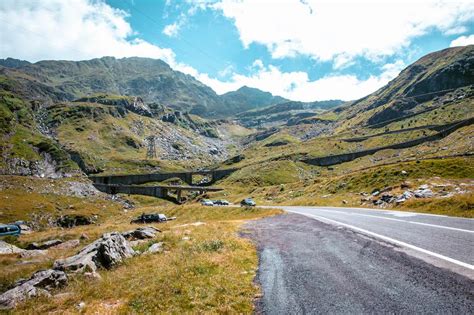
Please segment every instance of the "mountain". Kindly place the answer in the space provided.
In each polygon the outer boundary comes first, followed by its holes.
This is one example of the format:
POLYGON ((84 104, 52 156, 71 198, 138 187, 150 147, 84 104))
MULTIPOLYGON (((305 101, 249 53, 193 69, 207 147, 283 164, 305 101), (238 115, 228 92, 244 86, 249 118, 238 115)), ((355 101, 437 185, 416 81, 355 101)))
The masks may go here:
POLYGON ((96 93, 105 93, 117 95, 128 95, 141 97, 144 101, 157 103, 183 111, 187 111, 204 116, 212 116, 224 114, 226 110, 219 97, 212 89, 190 76, 174 70, 163 61, 149 58, 126 58, 118 59, 111 57, 105 57, 84 61, 41 61, 33 64, 15 63, 10 59, 4 60, 1 64, 15 67, 4 68, 0 69, 0 74, 16 78, 26 86, 21 92, 29 97, 34 97, 39 94, 31 91, 44 90, 39 96, 47 96, 55 101, 70 101, 78 98, 96 93))
POLYGON ((258 108, 243 112, 236 115, 239 121, 244 125, 249 127, 266 125, 269 126, 292 124, 304 118, 310 117, 325 110, 333 108, 343 104, 344 102, 340 100, 329 100, 327 101, 301 102, 293 101, 287 101, 261 108, 258 108))
POLYGON ((98 93, 105 93, 115 95, 139 96, 146 102, 158 103, 165 106, 205 117, 227 117, 246 110, 279 103, 287 100, 267 92, 245 86, 236 91, 219 96, 210 88, 189 75, 174 70, 167 64, 161 60, 135 57, 118 59, 111 57, 105 57, 84 61, 58 61, 52 60, 33 63, 10 58, 0 60, 0 75, 15 78, 18 83, 17 92, 29 98, 36 98, 49 99, 53 101, 71 101, 78 98, 98 93))
POLYGON ((364 116, 364 123, 371 125, 379 124, 424 110, 420 105, 433 106, 439 106, 448 101, 449 95, 458 88, 471 86, 474 82, 474 44, 469 46, 449 48, 426 55, 405 69, 394 79, 381 89, 359 100, 353 102, 338 114, 341 118, 350 119, 360 115, 364 116))
POLYGON ((225 93, 221 96, 223 100, 228 107, 232 109, 233 113, 238 113, 258 108, 276 104, 284 102, 289 100, 279 96, 273 96, 271 93, 262 91, 258 89, 244 86, 235 91, 225 93))
MULTIPOLYGON (((230 187, 247 188, 250 194, 257 187, 270 187, 261 191, 260 198, 274 201, 279 200, 287 202, 297 196, 315 196, 306 200, 302 197, 298 202, 302 204, 325 202, 328 195, 348 192, 342 198, 354 201, 353 205, 361 205, 355 196, 384 188, 399 191, 401 186, 413 185, 421 179, 436 176, 443 178, 472 178, 474 169, 466 166, 472 163, 474 128, 474 45, 446 49, 425 56, 406 68, 393 80, 377 91, 359 100, 344 103, 334 108, 304 117, 306 113, 300 118, 297 113, 286 125, 272 126, 246 138, 246 146, 237 157, 225 161, 222 166, 240 169, 230 176, 227 182, 230 187), (283 188, 277 193, 274 185, 294 182, 287 190, 283 188)), ((238 114, 239 119, 243 120, 283 118, 309 105, 296 102, 288 102, 238 114)))

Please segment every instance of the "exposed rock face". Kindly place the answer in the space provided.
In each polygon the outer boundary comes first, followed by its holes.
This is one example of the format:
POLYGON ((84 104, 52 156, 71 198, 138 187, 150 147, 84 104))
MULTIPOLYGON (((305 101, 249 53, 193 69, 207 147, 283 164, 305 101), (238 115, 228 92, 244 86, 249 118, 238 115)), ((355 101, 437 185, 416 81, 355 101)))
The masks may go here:
POLYGON ((0 174, 4 174, 26 176, 35 176, 43 178, 59 178, 65 175, 58 170, 58 166, 56 161, 52 158, 50 154, 46 153, 41 153, 41 160, 28 160, 21 158, 13 157, 15 158, 5 158, 5 167, 0 170, 0 174))
POLYGON ((119 98, 115 97, 110 97, 107 95, 99 95, 91 97, 86 97, 78 99, 74 102, 80 102, 99 103, 99 104, 115 106, 127 109, 140 115, 151 117, 152 115, 150 108, 148 107, 140 97, 123 97, 119 98))
POLYGON ((48 291, 55 288, 61 287, 67 284, 68 281, 67 276, 64 272, 56 270, 50 269, 36 272, 29 280, 17 282, 16 286, 13 288, 0 295, 0 309, 4 310, 13 308, 20 302, 32 297, 43 295, 50 295, 48 291))
POLYGON ((76 255, 65 259, 57 260, 54 264, 54 269, 70 272, 81 272, 90 271, 95 272, 99 268, 109 269, 123 261, 123 259, 131 257, 136 254, 130 245, 120 233, 115 232, 113 233, 106 233, 99 239, 90 244, 84 248, 76 255))

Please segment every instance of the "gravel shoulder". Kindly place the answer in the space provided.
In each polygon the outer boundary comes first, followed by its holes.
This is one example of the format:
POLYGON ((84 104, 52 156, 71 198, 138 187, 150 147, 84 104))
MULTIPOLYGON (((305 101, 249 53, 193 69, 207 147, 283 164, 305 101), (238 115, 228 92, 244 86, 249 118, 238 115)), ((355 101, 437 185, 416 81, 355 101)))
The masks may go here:
POLYGON ((308 313, 312 314, 325 313, 449 313, 467 314, 474 312, 474 282, 467 278, 442 268, 436 267, 402 252, 396 246, 373 239, 348 229, 327 224, 296 214, 284 214, 247 223, 244 228, 246 235, 256 242, 259 255, 259 268, 256 280, 261 287, 263 295, 256 304, 258 313, 283 314, 308 313))

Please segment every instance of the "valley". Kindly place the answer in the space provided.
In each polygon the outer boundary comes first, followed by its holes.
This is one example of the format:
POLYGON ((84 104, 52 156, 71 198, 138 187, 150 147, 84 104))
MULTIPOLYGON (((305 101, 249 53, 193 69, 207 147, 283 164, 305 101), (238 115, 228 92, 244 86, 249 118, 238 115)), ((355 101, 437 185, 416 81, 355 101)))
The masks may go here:
MULTIPOLYGON (((77 240, 82 247, 112 230, 123 233, 135 227, 128 222, 141 213, 163 213, 177 220, 151 225, 161 230, 158 235, 129 247, 138 253, 111 270, 93 271, 90 287, 86 275, 72 276, 66 289, 52 288, 48 294, 39 294, 33 299, 20 299, 15 311, 23 313, 111 311, 125 313, 199 313, 203 312, 248 313, 254 310, 254 300, 262 296, 253 281, 257 274, 258 252, 250 239, 240 237, 247 229, 268 231, 257 222, 284 224, 279 207, 296 206, 362 208, 389 210, 415 215, 424 214, 474 218, 474 45, 446 49, 426 55, 405 69, 384 87, 361 99, 345 102, 338 100, 297 102, 247 86, 221 95, 191 76, 174 70, 163 61, 138 57, 117 59, 106 57, 84 61, 42 61, 34 63, 9 58, 0 60, 0 128, 1 132, 0 189, 0 223, 24 221, 30 233, 6 241, 22 250, 33 242, 39 243, 58 238, 64 241, 77 240), (125 185, 107 177, 118 175, 141 175, 151 177, 145 181, 126 183, 139 188, 166 187, 166 198, 130 193, 105 194, 116 190, 98 189, 97 184, 125 185), (236 205, 247 196, 253 198, 260 207, 205 207, 199 204, 204 199, 227 200, 236 205), (66 228, 57 223, 64 217, 89 218, 92 223, 66 228), (147 249, 158 242, 164 244, 164 253, 147 255, 147 249), (168 190, 188 185, 202 187, 175 193, 169 199, 168 190), (188 173, 196 173, 194 181, 187 180, 188 173), (163 177, 157 174, 176 174, 163 177)), ((72 256, 78 249, 51 249, 48 254, 20 258, 15 254, 0 255, 0 293, 4 293, 39 269, 52 268, 56 260, 72 256)), ((307 223, 291 214, 305 229, 323 231, 330 229, 322 223, 307 223)), ((451 274, 445 277, 456 283, 470 283, 451 274)), ((420 270, 426 267, 417 261, 408 260, 420 270)), ((331 229, 337 239, 348 237, 331 229)), ((405 268, 402 257, 394 268, 405 268)), ((457 294, 450 291, 447 301, 457 294)))

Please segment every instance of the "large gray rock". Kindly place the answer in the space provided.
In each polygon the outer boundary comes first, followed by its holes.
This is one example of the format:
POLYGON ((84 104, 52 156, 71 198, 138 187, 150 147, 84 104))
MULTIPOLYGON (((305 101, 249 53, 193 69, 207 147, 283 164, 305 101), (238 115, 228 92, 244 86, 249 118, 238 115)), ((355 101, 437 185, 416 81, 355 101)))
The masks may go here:
POLYGON ((50 269, 36 272, 30 279, 18 282, 13 288, 0 295, 0 309, 4 310, 14 308, 19 303, 29 298, 41 295, 45 295, 50 296, 49 291, 52 289, 64 286, 68 283, 67 275, 61 271, 50 269))
POLYGON ((65 259, 57 260, 54 264, 54 269, 70 272, 95 272, 99 268, 109 269, 114 266, 122 262, 126 258, 132 257, 136 253, 121 234, 117 232, 103 234, 101 238, 97 240, 85 247, 77 254, 71 257, 65 259))
POLYGON ((12 254, 24 252, 26 250, 17 247, 13 245, 0 240, 0 254, 12 254))

